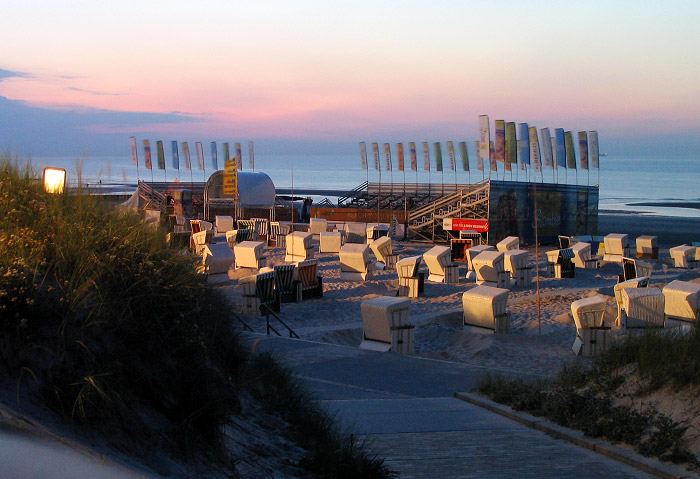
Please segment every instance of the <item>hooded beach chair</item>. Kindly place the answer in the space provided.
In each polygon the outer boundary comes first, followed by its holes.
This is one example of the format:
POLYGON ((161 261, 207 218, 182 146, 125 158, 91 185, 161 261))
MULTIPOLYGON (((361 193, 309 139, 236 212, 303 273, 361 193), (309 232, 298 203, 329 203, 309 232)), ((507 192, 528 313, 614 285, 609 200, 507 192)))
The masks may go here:
POLYGON ((658 236, 643 235, 636 238, 636 257, 646 259, 658 259, 658 236))
POLYGON ((309 223, 309 232, 314 235, 314 239, 318 238, 320 234, 328 230, 328 223, 326 219, 322 218, 310 218, 309 223))
POLYGON ((233 252, 227 243, 217 243, 204 245, 202 252, 202 264, 204 272, 211 275, 216 274, 227 273, 231 266, 235 260, 233 252))
POLYGON ((366 228, 366 232, 367 244, 370 244, 378 239, 389 235, 389 226, 385 224, 379 224, 375 225, 371 225, 366 228))
POLYGON ((620 282, 626 281, 640 277, 646 277, 651 278, 653 270, 653 265, 647 262, 630 258, 623 258, 622 267, 623 265, 623 273, 618 277, 620 282))
POLYGON ((268 309, 276 312, 280 312, 280 304, 279 297, 275 288, 275 272, 266 272, 244 277, 239 280, 239 287, 242 288, 243 310, 245 314, 256 315, 264 315, 268 309))
POLYGON ((603 261, 622 263, 624 257, 630 257, 629 238, 627 234, 610 233, 604 237, 604 252, 603 261))
POLYGON ((250 230, 250 236, 248 240, 256 241, 258 240, 256 232, 256 225, 254 220, 248 220, 239 219, 237 222, 237 230, 250 230))
POLYGON ((576 328, 576 337, 572 349, 575 354, 587 357, 598 356, 607 350, 609 343, 610 327, 604 326, 604 317, 606 306, 606 298, 600 295, 582 299, 575 301, 571 304, 571 310, 576 328))
POLYGON ((474 271, 473 262, 473 258, 479 254, 484 251, 496 251, 495 247, 488 245, 479 245, 466 249, 465 253, 468 263, 468 271, 474 271))
POLYGON ((575 267, 586 269, 595 269, 599 267, 600 263, 600 258, 593 258, 591 252, 592 247, 590 243, 586 242, 576 242, 571 248, 574 255, 572 261, 575 267))
POLYGON ((376 256, 377 260, 380 264, 378 269, 395 269, 398 256, 397 254, 393 254, 391 237, 386 236, 382 236, 371 242, 369 246, 376 256))
POLYGON ((504 253, 499 251, 483 251, 473 258, 472 262, 475 272, 477 284, 506 289, 510 289, 510 273, 505 270, 504 257, 504 253))
POLYGON ((507 311, 507 302, 509 294, 509 290, 485 285, 479 285, 463 293, 462 297, 463 311, 463 326, 470 328, 478 328, 477 331, 485 330, 497 333, 510 333, 511 325, 511 320, 510 315, 507 311))
POLYGON ((694 265, 696 254, 697 247, 694 246, 684 245, 674 247, 670 248, 669 252, 671 257, 673 261, 674 267, 678 268, 682 268, 689 269, 694 265))
POLYGON ((314 258, 314 251, 313 236, 311 233, 299 231, 295 231, 287 235, 286 240, 286 247, 285 262, 297 262, 314 258))
POLYGON ((399 283, 398 296, 418 297, 424 290, 424 274, 418 272, 419 267, 422 260, 422 254, 401 259, 396 263, 396 267, 399 283))
POLYGON ((201 255, 205 246, 211 243, 212 239, 212 232, 204 230, 205 231, 200 231, 191 235, 191 239, 190 244, 192 251, 197 255, 201 255))
POLYGON ((553 250, 546 252, 547 260, 547 266, 550 277, 559 278, 571 278, 575 277, 575 266, 573 262, 574 254, 572 247, 565 249, 553 250))
POLYGON ((268 241, 268 245, 276 247, 281 247, 286 248, 286 237, 290 232, 292 226, 285 224, 281 224, 278 222, 270 222, 270 235, 268 241))
POLYGON ((366 243, 366 223, 349 222, 345 224, 345 243, 355 243, 362 244, 366 243))
POLYGON ((677 326, 681 324, 697 323, 700 318, 700 283, 696 283, 687 281, 674 280, 662 289, 665 299, 666 327, 673 326, 677 326))
POLYGON ((531 287, 532 270, 528 265, 529 253, 525 250, 517 250, 510 250, 503 253, 504 257, 504 267, 505 271, 510 273, 511 283, 515 283, 520 287, 531 287))
POLYGON ((230 216, 220 216, 216 215, 215 218, 215 229, 217 233, 224 233, 230 230, 234 230, 234 219, 230 216))
POLYGON ((372 270, 371 265, 372 263, 369 252, 369 247, 365 244, 347 243, 341 247, 339 255, 341 271, 340 278, 343 281, 363 281, 367 279, 371 276, 372 270))
POLYGON ((423 254, 423 259, 429 270, 428 280, 433 282, 450 283, 457 283, 459 279, 458 276, 458 265, 451 262, 451 249, 447 246, 434 246, 423 254))
POLYGON ((654 287, 648 287, 644 288, 625 288, 620 291, 622 303, 621 307, 620 326, 623 331, 664 328, 664 322, 665 298, 661 289, 654 287))
POLYGON ((259 269, 263 266, 264 247, 264 243, 259 241, 244 241, 234 246, 235 264, 237 268, 244 268, 259 269))
POLYGON ((363 301, 361 307, 363 322, 363 339, 359 348, 370 350, 403 354, 414 354, 414 326, 408 323, 408 316, 411 299, 384 296, 363 301))
POLYGON ((510 250, 519 249, 519 237, 515 236, 508 236, 496 244, 496 250, 503 252, 510 250))
POLYGON ((618 283, 614 285, 613 289, 617 305, 617 316, 615 325, 619 327, 621 323, 622 309, 622 290, 629 288, 645 288, 648 286, 649 278, 647 277, 638 277, 633 279, 632 279, 618 283))
POLYGON ((301 301, 302 295, 301 283, 295 277, 295 272, 296 268, 295 264, 286 264, 282 265, 275 265, 273 269, 275 276, 275 287, 282 303, 285 303, 301 301))
POLYGON ((319 234, 319 249, 320 253, 339 253, 343 243, 343 233, 336 231, 327 231, 319 234))
POLYGON ((323 279, 322 275, 318 273, 318 261, 315 259, 309 259, 297 263, 297 273, 301 285, 302 295, 302 299, 306 299, 310 298, 323 296, 323 279))

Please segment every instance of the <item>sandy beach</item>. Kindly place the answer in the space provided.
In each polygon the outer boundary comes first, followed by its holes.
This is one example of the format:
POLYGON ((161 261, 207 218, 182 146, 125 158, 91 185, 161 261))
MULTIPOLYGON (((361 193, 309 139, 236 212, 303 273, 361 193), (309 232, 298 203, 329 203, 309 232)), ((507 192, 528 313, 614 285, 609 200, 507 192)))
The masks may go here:
MULTIPOLYGON (((512 287, 507 305, 512 319, 512 334, 479 334, 462 328, 462 294, 476 284, 466 281, 467 265, 459 263, 459 284, 426 283, 424 294, 411 300, 409 319, 415 326, 415 354, 422 357, 458 362, 524 374, 542 376, 554 375, 563 365, 579 362, 587 363, 589 359, 575 356, 571 349, 576 333, 570 310, 572 301, 598 294, 607 297, 606 325, 613 325, 617 312, 613 288, 622 269, 620 264, 604 263, 600 269, 577 269, 575 278, 558 279, 547 276, 545 251, 555 249, 554 244, 539 247, 539 311, 535 277, 531 287, 512 287)), ((376 270, 370 280, 357 282, 341 281, 338 253, 316 253, 320 271, 324 278, 324 294, 322 298, 282 304, 280 315, 303 339, 358 347, 362 339, 362 319, 360 306, 363 301, 381 296, 395 296, 398 288, 398 278, 395 270, 376 270)), ((690 221, 680 218, 645 217, 626 215, 601 215, 599 233, 622 232, 629 234, 632 244, 637 235, 652 234, 660 236, 660 256, 658 260, 649 260, 654 266, 651 283, 662 287, 673 279, 692 280, 700 278, 700 271, 673 268, 667 249, 700 234, 700 220, 690 221)), ((215 279, 235 304, 242 305, 241 291, 236 279, 255 272, 251 270, 229 270, 230 280, 215 279)), ((394 237, 393 248, 400 258, 424 253, 433 245, 399 241, 394 237)), ((284 263, 283 248, 267 248, 264 261, 269 265, 284 263)), ((247 316, 246 320, 259 332, 265 332, 264 318, 247 316)), ((534 246, 523 246, 529 253, 529 264, 536 270, 535 250, 534 246)), ((428 269, 423 262, 420 269, 427 274, 428 269)), ((613 329, 613 336, 621 334, 613 329)))

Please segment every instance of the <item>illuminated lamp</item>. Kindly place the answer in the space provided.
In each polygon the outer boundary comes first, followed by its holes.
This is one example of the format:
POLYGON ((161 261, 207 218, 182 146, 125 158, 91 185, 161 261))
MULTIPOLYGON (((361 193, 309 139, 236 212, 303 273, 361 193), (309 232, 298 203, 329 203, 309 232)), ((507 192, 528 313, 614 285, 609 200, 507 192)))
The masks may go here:
POLYGON ((49 193, 63 193, 65 189, 66 179, 66 170, 61 168, 47 167, 43 171, 43 182, 45 191, 49 193))

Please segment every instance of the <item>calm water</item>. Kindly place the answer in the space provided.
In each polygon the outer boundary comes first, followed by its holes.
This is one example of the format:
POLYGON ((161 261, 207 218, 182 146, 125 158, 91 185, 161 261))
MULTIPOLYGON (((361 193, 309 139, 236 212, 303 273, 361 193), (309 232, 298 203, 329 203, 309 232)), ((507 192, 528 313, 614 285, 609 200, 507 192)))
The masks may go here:
MULTIPOLYGON (((641 158, 608 156, 600 159, 601 170, 558 170, 555 174, 551 169, 543 172, 544 181, 575 184, 600 184, 600 209, 653 213, 663 215, 700 217, 700 210, 686 208, 646 207, 629 205, 636 202, 662 201, 700 202, 700 158, 641 158)), ((316 188, 350 190, 365 181, 379 181, 380 172, 371 168, 368 172, 361 167, 359 155, 257 155, 255 171, 267 173, 277 187, 316 188)), ((208 157, 205 171, 185 170, 181 159, 182 170, 172 170, 169 159, 164 170, 147 170, 142 164, 138 169, 132 165, 130 156, 117 157, 90 157, 76 160, 72 157, 37 157, 30 160, 37 171, 47 165, 66 168, 70 183, 77 183, 79 170, 82 183, 94 184, 100 182, 105 185, 131 185, 132 190, 138 180, 172 181, 176 178, 183 182, 204 181, 214 170, 208 157)), ((471 158, 471 172, 447 170, 443 172, 431 171, 382 171, 381 180, 386 182, 455 183, 466 183, 480 181, 485 175, 476 169, 475 159, 471 158)), ((526 181, 528 174, 522 171, 504 172, 498 171, 497 179, 526 181)), ((242 171, 251 171, 245 157, 242 171)), ((534 179, 533 171, 529 178, 534 179)), ((537 181, 543 178, 538 174, 537 181)))

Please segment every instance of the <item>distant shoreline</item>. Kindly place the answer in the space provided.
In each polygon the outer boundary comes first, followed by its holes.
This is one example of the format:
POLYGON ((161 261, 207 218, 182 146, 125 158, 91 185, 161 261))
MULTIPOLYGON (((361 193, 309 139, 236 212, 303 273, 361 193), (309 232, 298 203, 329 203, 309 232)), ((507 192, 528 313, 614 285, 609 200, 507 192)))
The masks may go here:
POLYGON ((700 202, 690 202, 668 201, 657 201, 655 202, 627 203, 628 206, 637 206, 660 207, 666 207, 685 208, 700 209, 700 202))
POLYGON ((670 247, 700 241, 700 217, 682 217, 638 214, 637 212, 601 211, 598 216, 598 235, 605 235, 611 233, 617 233, 628 234, 633 246, 636 236, 649 235, 657 236, 660 245, 670 247))

